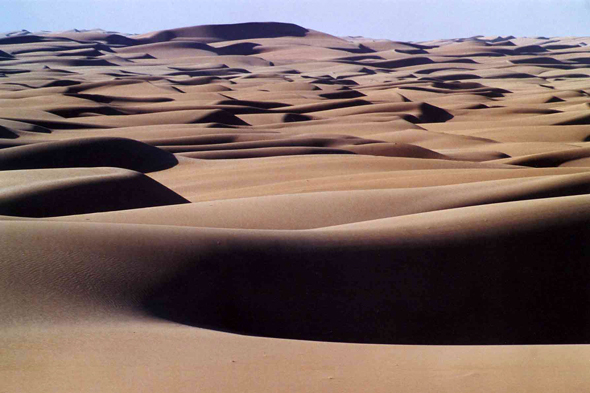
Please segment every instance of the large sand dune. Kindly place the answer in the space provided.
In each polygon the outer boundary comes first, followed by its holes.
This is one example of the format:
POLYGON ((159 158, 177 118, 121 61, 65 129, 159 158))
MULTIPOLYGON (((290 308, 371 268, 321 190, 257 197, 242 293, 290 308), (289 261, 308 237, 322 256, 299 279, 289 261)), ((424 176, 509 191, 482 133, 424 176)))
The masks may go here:
POLYGON ((42 33, 17 32, 0 35, 0 375, 1 392, 158 391, 185 392, 355 391, 412 392, 585 391, 589 389, 590 328, 590 37, 480 37, 415 43, 352 37, 340 38, 283 22, 186 27, 134 36, 101 30, 42 33))

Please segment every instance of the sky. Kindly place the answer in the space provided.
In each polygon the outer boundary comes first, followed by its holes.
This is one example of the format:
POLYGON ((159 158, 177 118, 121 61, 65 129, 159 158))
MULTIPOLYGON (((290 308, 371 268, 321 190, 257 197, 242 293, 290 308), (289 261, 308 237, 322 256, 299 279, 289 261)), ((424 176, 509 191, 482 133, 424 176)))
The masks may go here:
POLYGON ((43 30, 56 31, 99 28, 125 33, 141 33, 172 28, 208 24, 273 21, 294 23, 304 27, 339 36, 359 36, 406 41, 424 41, 442 38, 457 38, 481 35, 548 36, 590 36, 590 0, 0 0, 0 33, 24 29, 34 32, 43 30))

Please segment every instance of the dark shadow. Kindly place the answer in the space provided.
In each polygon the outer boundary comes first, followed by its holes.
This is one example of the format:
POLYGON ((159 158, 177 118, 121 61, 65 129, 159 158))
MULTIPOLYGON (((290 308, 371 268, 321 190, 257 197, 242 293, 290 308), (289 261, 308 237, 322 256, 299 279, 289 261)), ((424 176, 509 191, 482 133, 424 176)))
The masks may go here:
POLYGON ((23 146, 1 149, 0 154, 0 170, 12 170, 81 167, 117 167, 145 173, 167 169, 176 165, 178 161, 174 155, 152 146, 131 139, 108 137, 89 138, 68 140, 56 142, 38 143, 23 146))
POLYGON ((15 58, 11 55, 5 52, 0 50, 0 58, 5 59, 12 59, 15 58))
POLYGON ((81 82, 72 80, 62 79, 64 80, 58 80, 52 81, 41 86, 39 86, 45 88, 48 87, 60 87, 77 85, 81 84, 81 82))
POLYGON ((94 102, 101 103, 122 102, 154 103, 163 102, 170 102, 175 100, 168 97, 134 97, 114 96, 110 96, 97 94, 75 93, 66 93, 63 95, 79 98, 90 100, 94 102))
POLYGON ((66 118, 75 118, 81 116, 86 116, 91 113, 95 114, 111 116, 116 115, 123 115, 128 114, 115 108, 107 106, 95 107, 75 107, 71 106, 47 111, 47 112, 66 118))
POLYGON ((20 136, 8 128, 1 125, 0 126, 0 139, 16 139, 20 136))
POLYGON ((310 239, 289 242, 278 239, 253 245, 244 244, 198 259, 168 282, 156 288, 145 300, 145 307, 155 316, 188 325, 250 335, 311 340, 366 343, 446 345, 517 344, 590 344, 590 273, 588 239, 590 235, 589 223, 578 224, 497 236, 474 236, 466 240, 453 239, 424 247, 400 246, 394 247, 336 243, 319 245, 310 239))
POLYGON ((422 49, 405 49, 407 50, 399 49, 395 49, 395 52, 412 55, 420 55, 429 54, 428 52, 422 49))
POLYGON ((288 36, 295 37, 302 37, 306 36, 309 30, 294 24, 274 22, 252 22, 250 23, 226 24, 194 26, 154 32, 140 38, 134 37, 135 41, 140 44, 152 43, 170 41, 180 37, 189 39, 223 41, 239 40, 263 38, 275 38, 288 36))
POLYGON ((250 71, 240 68, 229 68, 225 67, 227 68, 215 69, 204 70, 182 71, 174 72, 166 74, 166 76, 178 76, 185 75, 190 77, 209 76, 225 76, 239 74, 249 74, 250 71))
POLYGON ((74 178, 70 184, 57 184, 49 187, 41 185, 37 187, 25 188, 17 195, 11 194, 0 198, 0 214, 10 216, 41 218, 122 210, 190 203, 186 199, 147 176, 138 173, 122 176, 104 176, 81 180, 76 182, 74 178))
POLYGON ((536 57, 532 58, 515 60, 509 60, 514 64, 543 64, 556 65, 560 65, 564 64, 564 63, 554 58, 550 57, 536 57))
POLYGON ((525 55, 530 54, 534 55, 540 53, 547 52, 549 51, 545 48, 541 46, 537 45, 530 45, 526 46, 521 46, 514 49, 513 50, 514 55, 525 55))
POLYGON ((579 58, 571 58, 567 60, 570 62, 572 62, 580 64, 590 64, 590 58, 586 57, 581 57, 579 58))
POLYGON ((245 56, 249 55, 258 54, 259 52, 258 48, 261 45, 256 43, 251 43, 245 42, 247 43, 239 43, 222 47, 215 48, 215 52, 219 55, 241 55, 245 56))
POLYGON ((359 44, 357 48, 334 47, 328 47, 328 49, 342 51, 354 54, 360 54, 375 53, 376 51, 369 48, 361 44, 359 44))
POLYGON ((365 97, 366 95, 356 90, 348 89, 349 90, 345 90, 333 92, 329 93, 319 94, 319 98, 320 97, 328 99, 349 99, 356 98, 365 97))
MULTIPOLYGON (((466 74, 456 73, 458 74, 441 75, 437 75, 435 79, 435 80, 446 81, 457 81, 466 80, 481 79, 481 77, 477 75, 473 74, 466 74)), ((425 78, 421 78, 418 80, 427 79, 425 78)), ((431 81, 434 78, 430 78, 431 81)))
MULTIPOLYGON (((504 97, 504 93, 510 93, 512 92, 501 89, 493 88, 482 88, 475 90, 469 90, 468 93, 485 97, 492 98, 504 97)), ((425 87, 409 86, 400 86, 399 89, 402 90, 412 90, 439 93, 445 94, 446 93, 451 94, 457 92, 457 90, 447 89, 438 89, 425 87)))
POLYGON ((331 77, 318 78, 312 77, 303 77, 312 79, 314 84, 336 85, 347 86, 358 86, 358 83, 352 80, 346 79, 338 79, 331 77))
POLYGON ((23 35, 21 36, 12 36, 4 37, 0 38, 0 46, 3 45, 26 44, 27 43, 36 43, 46 41, 55 41, 55 40, 35 35, 23 35))
POLYGON ((212 36, 227 40, 235 40, 259 38, 274 38, 288 36, 302 37, 306 36, 309 30, 294 24, 273 22, 266 22, 260 23, 257 22, 253 23, 243 23, 235 24, 215 25, 201 26, 205 30, 212 36))
POLYGON ((393 60, 375 61, 371 63, 357 63, 360 65, 370 66, 374 67, 391 69, 407 67, 419 65, 432 64, 435 62, 427 57, 409 57, 403 59, 393 60))
POLYGON ((454 118, 452 114, 443 109, 433 105, 426 103, 422 103, 424 104, 420 104, 420 111, 421 113, 417 116, 420 122, 425 123, 439 123, 448 121, 454 118))
POLYGON ((111 45, 126 46, 132 46, 140 44, 135 40, 131 38, 118 34, 111 34, 103 38, 102 40, 111 45))
POLYGON ((246 100, 229 99, 225 100, 221 100, 216 103, 218 105, 228 105, 247 106, 255 108, 264 109, 270 109, 275 108, 288 107, 289 105, 284 103, 268 101, 252 101, 246 100))

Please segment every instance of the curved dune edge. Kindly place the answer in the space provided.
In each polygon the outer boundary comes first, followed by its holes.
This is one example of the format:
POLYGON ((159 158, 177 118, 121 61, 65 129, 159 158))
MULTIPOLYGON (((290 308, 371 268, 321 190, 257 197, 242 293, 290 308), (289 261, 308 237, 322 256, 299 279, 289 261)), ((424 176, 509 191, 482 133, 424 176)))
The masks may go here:
POLYGON ((586 194, 590 189, 590 174, 575 174, 573 175, 549 176, 470 183, 465 184, 404 189, 331 191, 223 200, 144 209, 70 216, 53 220, 119 223, 246 229, 311 229, 382 218, 486 204, 581 194, 586 194))
POLYGON ((392 387, 401 392, 412 392, 418 389, 457 390, 491 392, 515 386, 529 387, 539 392, 551 392, 561 389, 573 390, 590 382, 586 372, 588 352, 588 346, 421 346, 359 345, 271 339, 250 337, 142 320, 138 322, 69 327, 58 327, 29 330, 25 333, 12 330, 3 332, 2 340, 11 344, 16 364, 27 364, 19 372, 10 374, 4 380, 4 387, 11 390, 41 391, 49 385, 72 391, 89 386, 102 390, 117 391, 148 385, 153 389, 189 392, 196 386, 208 391, 274 391, 289 383, 290 388, 305 391, 319 390, 332 392, 369 389, 376 392, 389 392, 392 387), (80 362, 96 371, 104 364, 117 365, 117 371, 89 372, 80 362), (155 378, 153 370, 167 369, 155 378), (429 377, 434 367, 437 371, 437 377, 429 377), (38 373, 38 366, 49 372, 38 373), (253 374, 266 376, 262 378, 252 378, 253 374), (231 380, 222 377, 229 374, 233 376, 231 380), (179 377, 188 368, 191 372, 179 377), (383 382, 384 374, 388 376, 387 383, 383 382), (564 378, 571 373, 577 377, 564 378))
POLYGON ((4 269, 3 280, 21 277, 20 284, 5 286, 5 311, 25 324, 40 320, 94 319, 149 314, 190 325, 263 336, 329 341, 429 344, 534 344, 587 342, 590 338, 582 323, 588 316, 580 310, 586 299, 588 272, 584 248, 590 217, 590 199, 585 195, 496 204, 416 214, 308 231, 259 231, 206 229, 120 224, 58 223, 3 221, 3 248, 12 261, 4 269), (44 301, 22 308, 36 293, 45 293, 44 301), (568 251, 556 247, 566 239, 573 245, 568 251), (13 297, 34 282, 34 288, 22 294, 24 298, 13 297), (26 256, 18 253, 23 246, 31 250, 26 256), (70 310, 64 314, 53 314, 58 310, 70 310), (130 244, 121 254, 121 245, 130 244), (43 255, 43 263, 34 256, 43 255))
POLYGON ((0 171, 16 170, 79 167, 117 167, 142 172, 150 172, 167 169, 175 165, 179 162, 173 155, 151 146, 130 139, 97 137, 44 143, 38 143, 10 148, 0 149, 0 171))
POLYGON ((134 35, 99 30, 32 33, 24 30, 0 35, 0 330, 2 389, 12 392, 146 391, 346 391, 407 392, 588 391, 588 288, 590 92, 590 37, 475 37, 416 43, 355 37, 338 37, 287 23, 246 23, 187 27, 134 35))
POLYGON ((95 212, 123 210, 166 205, 189 203, 186 199, 141 173, 117 168, 77 168, 73 169, 54 169, 6 171, 0 173, 0 179, 5 186, 0 193, 0 214, 18 217, 42 217, 65 216, 95 212))

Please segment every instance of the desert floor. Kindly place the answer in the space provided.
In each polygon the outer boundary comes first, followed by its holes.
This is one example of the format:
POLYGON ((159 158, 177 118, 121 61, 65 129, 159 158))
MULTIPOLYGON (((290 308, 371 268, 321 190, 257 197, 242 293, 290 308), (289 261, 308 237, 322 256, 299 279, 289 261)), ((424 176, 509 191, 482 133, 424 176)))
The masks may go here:
POLYGON ((588 392, 590 383, 590 247, 590 37, 482 37, 414 43, 351 37, 340 38, 287 23, 196 26, 133 36, 100 30, 51 33, 14 32, 0 36, 0 349, 0 392, 359 392, 588 392))

